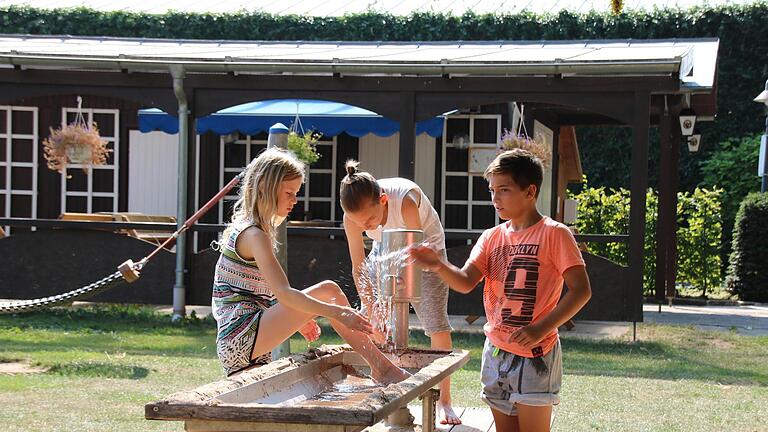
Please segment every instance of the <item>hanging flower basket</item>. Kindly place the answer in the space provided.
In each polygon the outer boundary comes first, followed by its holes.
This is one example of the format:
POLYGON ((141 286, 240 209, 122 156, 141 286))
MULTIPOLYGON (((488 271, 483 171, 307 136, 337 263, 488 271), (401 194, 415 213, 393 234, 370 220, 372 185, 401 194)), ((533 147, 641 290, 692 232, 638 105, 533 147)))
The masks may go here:
POLYGON ((288 135, 288 141, 287 146, 289 151, 293 152, 297 158, 308 165, 315 163, 320 158, 320 154, 317 151, 316 146, 321 136, 320 134, 312 131, 305 132, 303 135, 298 133, 295 131, 290 131, 288 135))
POLYGON ((87 173, 89 166, 106 164, 107 154, 113 150, 107 148, 108 142, 101 138, 96 125, 87 126, 78 122, 74 122, 59 129, 50 129, 51 135, 43 142, 48 168, 62 173, 68 164, 84 164, 83 170, 87 173))
POLYGON ((55 130, 50 128, 51 135, 43 142, 45 155, 49 169, 63 173, 68 164, 83 164, 83 170, 87 175, 89 166, 106 164, 107 154, 113 150, 107 148, 108 142, 101 138, 96 123, 86 124, 82 112, 82 97, 77 96, 77 114, 74 122, 55 130))
POLYGON ((552 155, 551 150, 543 143, 538 142, 526 135, 521 135, 509 130, 505 129, 498 144, 498 148, 499 152, 520 148, 530 152, 541 161, 544 168, 547 169, 551 166, 552 155))

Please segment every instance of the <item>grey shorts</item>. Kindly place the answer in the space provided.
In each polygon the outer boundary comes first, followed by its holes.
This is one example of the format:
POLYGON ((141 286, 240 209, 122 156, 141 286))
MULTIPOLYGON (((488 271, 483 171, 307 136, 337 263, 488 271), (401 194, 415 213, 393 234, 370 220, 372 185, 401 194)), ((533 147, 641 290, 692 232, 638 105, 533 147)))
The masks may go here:
POLYGON ((517 404, 536 406, 557 405, 559 401, 559 395, 562 379, 562 355, 559 339, 550 352, 543 356, 536 359, 526 358, 501 350, 497 351, 495 346, 486 337, 482 358, 481 376, 482 388, 481 398, 493 409, 509 416, 517 416, 517 404))
MULTIPOLYGON (((447 308, 448 304, 449 290, 447 284, 440 279, 436 274, 428 271, 422 271, 422 292, 421 301, 412 304, 426 335, 430 336, 436 333, 444 332, 453 330, 449 322, 447 308)), ((445 249, 438 252, 447 262, 447 255, 445 249)))

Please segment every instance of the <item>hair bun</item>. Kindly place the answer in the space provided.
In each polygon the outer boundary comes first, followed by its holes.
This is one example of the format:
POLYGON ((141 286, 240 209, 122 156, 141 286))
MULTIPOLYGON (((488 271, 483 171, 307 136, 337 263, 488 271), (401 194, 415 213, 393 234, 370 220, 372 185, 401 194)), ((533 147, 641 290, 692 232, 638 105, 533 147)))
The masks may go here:
POLYGON ((348 159, 345 164, 345 169, 347 173, 348 176, 351 176, 359 172, 359 162, 353 159, 348 159))

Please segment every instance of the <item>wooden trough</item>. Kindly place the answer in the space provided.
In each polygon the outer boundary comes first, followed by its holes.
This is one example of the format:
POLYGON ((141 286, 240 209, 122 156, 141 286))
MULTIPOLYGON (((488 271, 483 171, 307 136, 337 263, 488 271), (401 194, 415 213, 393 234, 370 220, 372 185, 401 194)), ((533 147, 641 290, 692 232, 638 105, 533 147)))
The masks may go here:
POLYGON ((407 349, 393 357, 394 362, 412 373, 412 378, 385 387, 374 384, 364 376, 367 366, 362 357, 346 345, 325 346, 275 361, 267 365, 246 370, 234 376, 187 391, 179 392, 145 406, 146 419, 184 421, 186 431, 313 432, 357 432, 380 422, 422 395, 424 431, 434 430, 434 407, 436 391, 431 388, 468 362, 469 354, 466 350, 442 351, 407 349))

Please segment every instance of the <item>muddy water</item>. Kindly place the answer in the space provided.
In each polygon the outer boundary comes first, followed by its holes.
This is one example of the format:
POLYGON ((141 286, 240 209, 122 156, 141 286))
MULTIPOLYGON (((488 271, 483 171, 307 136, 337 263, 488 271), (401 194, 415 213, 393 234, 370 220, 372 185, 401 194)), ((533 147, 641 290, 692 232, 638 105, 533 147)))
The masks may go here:
POLYGON ((338 406, 346 403, 353 404, 361 401, 367 398, 374 390, 382 388, 383 387, 368 377, 349 375, 342 380, 335 382, 333 386, 309 399, 298 404, 299 406, 303 405, 324 406, 338 406))

